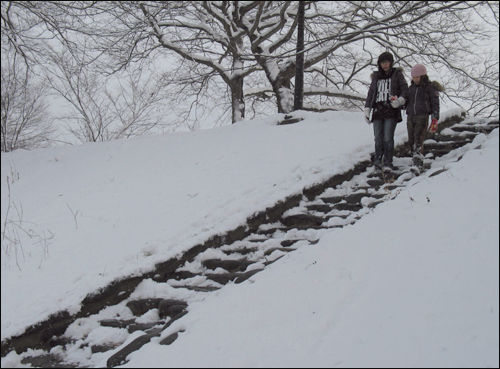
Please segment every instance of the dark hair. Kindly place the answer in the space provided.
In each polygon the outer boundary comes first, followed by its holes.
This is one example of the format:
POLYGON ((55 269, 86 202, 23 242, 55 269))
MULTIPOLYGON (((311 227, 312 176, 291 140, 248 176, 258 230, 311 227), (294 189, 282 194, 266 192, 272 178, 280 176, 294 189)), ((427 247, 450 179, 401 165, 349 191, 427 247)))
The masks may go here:
POLYGON ((421 78, 421 82, 425 83, 423 84, 428 84, 430 81, 428 75, 426 74, 427 75, 422 75, 421 78))
POLYGON ((394 62, 394 58, 392 54, 389 52, 385 52, 381 54, 380 55, 378 58, 377 64, 379 68, 381 67, 381 63, 384 61, 389 61, 392 67, 394 62))

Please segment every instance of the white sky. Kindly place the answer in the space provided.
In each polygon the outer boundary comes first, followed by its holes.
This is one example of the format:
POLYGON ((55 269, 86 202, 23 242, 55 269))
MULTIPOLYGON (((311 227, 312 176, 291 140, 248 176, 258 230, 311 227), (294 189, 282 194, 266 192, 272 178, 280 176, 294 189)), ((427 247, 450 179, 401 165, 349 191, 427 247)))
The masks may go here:
MULTIPOLYGON (((298 244, 298 248, 242 284, 230 284, 213 293, 188 292, 149 280, 142 283, 130 299, 151 297, 180 298, 189 302, 189 313, 129 358, 128 367, 499 367, 499 344, 499 145, 497 128, 491 135, 479 135, 472 144, 434 162, 429 173, 412 179, 404 189, 386 193, 394 199, 376 207, 374 211, 361 210, 362 220, 340 229, 279 234, 267 246, 277 245, 284 238, 321 239, 316 245, 298 244), (171 346, 159 346, 159 340, 178 330, 185 330, 171 346), (433 177, 428 174, 445 167, 449 171, 433 177)), ((304 188, 351 169, 355 163, 368 159, 373 149, 372 127, 365 124, 362 113, 296 113, 306 118, 299 124, 276 126, 282 115, 212 129, 99 143, 2 154, 2 233, 7 219, 40 236, 31 238, 19 233, 21 244, 10 245, 2 240, 1 340, 16 334, 60 309, 77 313, 80 301, 89 293, 122 276, 148 271, 155 265, 211 237, 241 225, 247 217, 304 188)), ((98 320, 116 316, 131 318, 125 302, 69 327, 67 334, 81 344, 127 343, 141 334, 99 327, 98 320)), ((119 349, 91 355, 90 348, 72 348, 69 359, 91 367, 104 367, 108 358, 119 349)), ((23 367, 20 356, 13 353, 2 359, 2 367, 23 367)), ((406 141, 406 130, 404 121, 396 129, 396 145, 406 141)), ((213 250, 201 255, 190 268, 200 268, 200 261, 214 256, 213 250)), ((330 189, 328 195, 347 194, 348 188, 330 189)), ((351 183, 366 183, 367 177, 357 176, 351 183)), ((151 311, 141 321, 154 320, 156 312, 151 311)), ((407 158, 395 158, 395 165, 407 164, 407 158)), ((269 257, 273 259, 285 254, 276 252, 269 257)))

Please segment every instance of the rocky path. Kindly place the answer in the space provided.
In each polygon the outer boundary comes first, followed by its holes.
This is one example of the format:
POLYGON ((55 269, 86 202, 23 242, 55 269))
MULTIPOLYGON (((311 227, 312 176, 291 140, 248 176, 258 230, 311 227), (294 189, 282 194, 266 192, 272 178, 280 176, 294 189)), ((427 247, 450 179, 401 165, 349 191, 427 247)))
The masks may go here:
MULTIPOLYGON (((157 266, 157 270, 149 274, 120 281, 107 289, 88 297, 82 304, 82 310, 76 317, 62 311, 35 327, 31 327, 25 334, 2 343, 2 357, 12 350, 23 353, 22 364, 30 364, 34 367, 94 367, 95 363, 107 356, 107 367, 116 367, 126 362, 129 354, 140 349, 154 337, 162 337, 160 345, 172 345, 182 334, 182 330, 165 333, 171 324, 189 313, 189 301, 201 301, 205 296, 229 283, 239 284, 290 252, 318 242, 323 233, 354 223, 381 203, 397 196, 401 188, 417 174, 411 170, 411 157, 404 157, 404 148, 398 147, 394 164, 399 168, 389 173, 375 172, 370 162, 360 163, 353 171, 333 178, 326 183, 304 190, 302 194, 286 199, 275 207, 250 219, 247 225, 191 249, 181 258, 168 261, 157 266), (74 337, 75 325, 88 332, 81 337, 74 337), (104 329, 110 338, 103 343, 103 334, 91 334, 104 329), (27 354, 26 349, 37 349, 36 354, 27 354), (148 294, 148 290, 162 291, 148 294)), ((438 134, 428 137, 424 145, 425 153, 424 170, 421 174, 429 177, 446 172, 446 164, 460 159, 464 151, 475 149, 472 140, 479 134, 487 134, 498 126, 498 121, 488 123, 479 121, 473 124, 455 123, 441 124, 438 134), (434 162, 443 164, 441 168, 430 165, 434 162)))

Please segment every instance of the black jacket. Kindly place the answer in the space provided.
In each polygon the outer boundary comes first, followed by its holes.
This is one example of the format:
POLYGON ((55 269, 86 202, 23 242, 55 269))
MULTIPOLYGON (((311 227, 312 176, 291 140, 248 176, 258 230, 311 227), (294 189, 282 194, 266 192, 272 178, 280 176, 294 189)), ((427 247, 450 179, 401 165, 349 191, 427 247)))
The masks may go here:
POLYGON ((439 93, 438 86, 436 86, 435 82, 422 82, 417 86, 412 80, 412 82, 409 88, 408 97, 406 105, 406 111, 407 115, 417 115, 428 114, 434 119, 439 119, 439 113, 440 109, 439 100, 439 93))
MULTIPOLYGON (((385 117, 392 117, 397 118, 398 123, 402 121, 401 111, 401 107, 395 109, 391 106, 388 98, 384 105, 384 111, 380 111, 380 103, 375 103, 377 95, 377 87, 381 72, 380 70, 372 74, 372 79, 367 96, 365 107, 374 109, 374 117, 381 115, 385 117)), ((407 101, 408 89, 408 85, 404 77, 402 67, 397 68, 392 68, 389 73, 391 81, 391 85, 390 96, 396 96, 405 98, 407 101)))

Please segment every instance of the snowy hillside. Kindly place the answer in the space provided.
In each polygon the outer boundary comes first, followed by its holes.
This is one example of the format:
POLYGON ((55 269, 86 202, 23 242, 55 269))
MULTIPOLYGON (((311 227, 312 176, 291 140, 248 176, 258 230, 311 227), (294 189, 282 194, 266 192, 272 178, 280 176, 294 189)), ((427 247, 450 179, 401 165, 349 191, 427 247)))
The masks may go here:
MULTIPOLYGON (((380 205, 354 225, 322 233, 318 243, 292 252, 242 284, 230 284, 202 299, 191 295, 188 315, 171 326, 183 332, 172 346, 161 346, 154 340, 132 355, 123 367, 410 367, 499 367, 499 145, 497 128, 490 134, 479 134, 473 142, 479 149, 467 151, 462 160, 446 161, 447 172, 431 178, 425 175, 415 178, 390 201, 380 205)), ((242 225, 247 218, 286 197, 354 167, 357 162, 368 160, 373 149, 373 132, 360 113, 300 113, 302 123, 279 126, 275 124, 284 117, 278 114, 262 121, 248 121, 213 129, 74 146, 2 154, 2 233, 5 237, 2 241, 2 340, 24 333, 25 329, 59 310, 76 314, 85 296, 119 278, 151 271, 156 264, 180 254, 194 245, 242 225)), ((111 351, 83 358, 75 355, 75 362, 85 361, 94 367, 104 367, 111 351)), ((145 282, 139 293, 148 298, 173 292, 145 282)), ((22 356, 12 352, 2 359, 2 367, 23 367, 22 356)), ((70 326, 71 334, 85 340, 91 326, 70 326)), ((407 141, 405 121, 396 129, 396 145, 407 141)), ((105 329, 94 331, 94 342, 110 340, 105 329)), ((112 339, 127 343, 138 335, 124 333, 112 339)), ((125 303, 107 314, 126 314, 125 303)), ((436 161, 434 168, 445 165, 436 161)))

